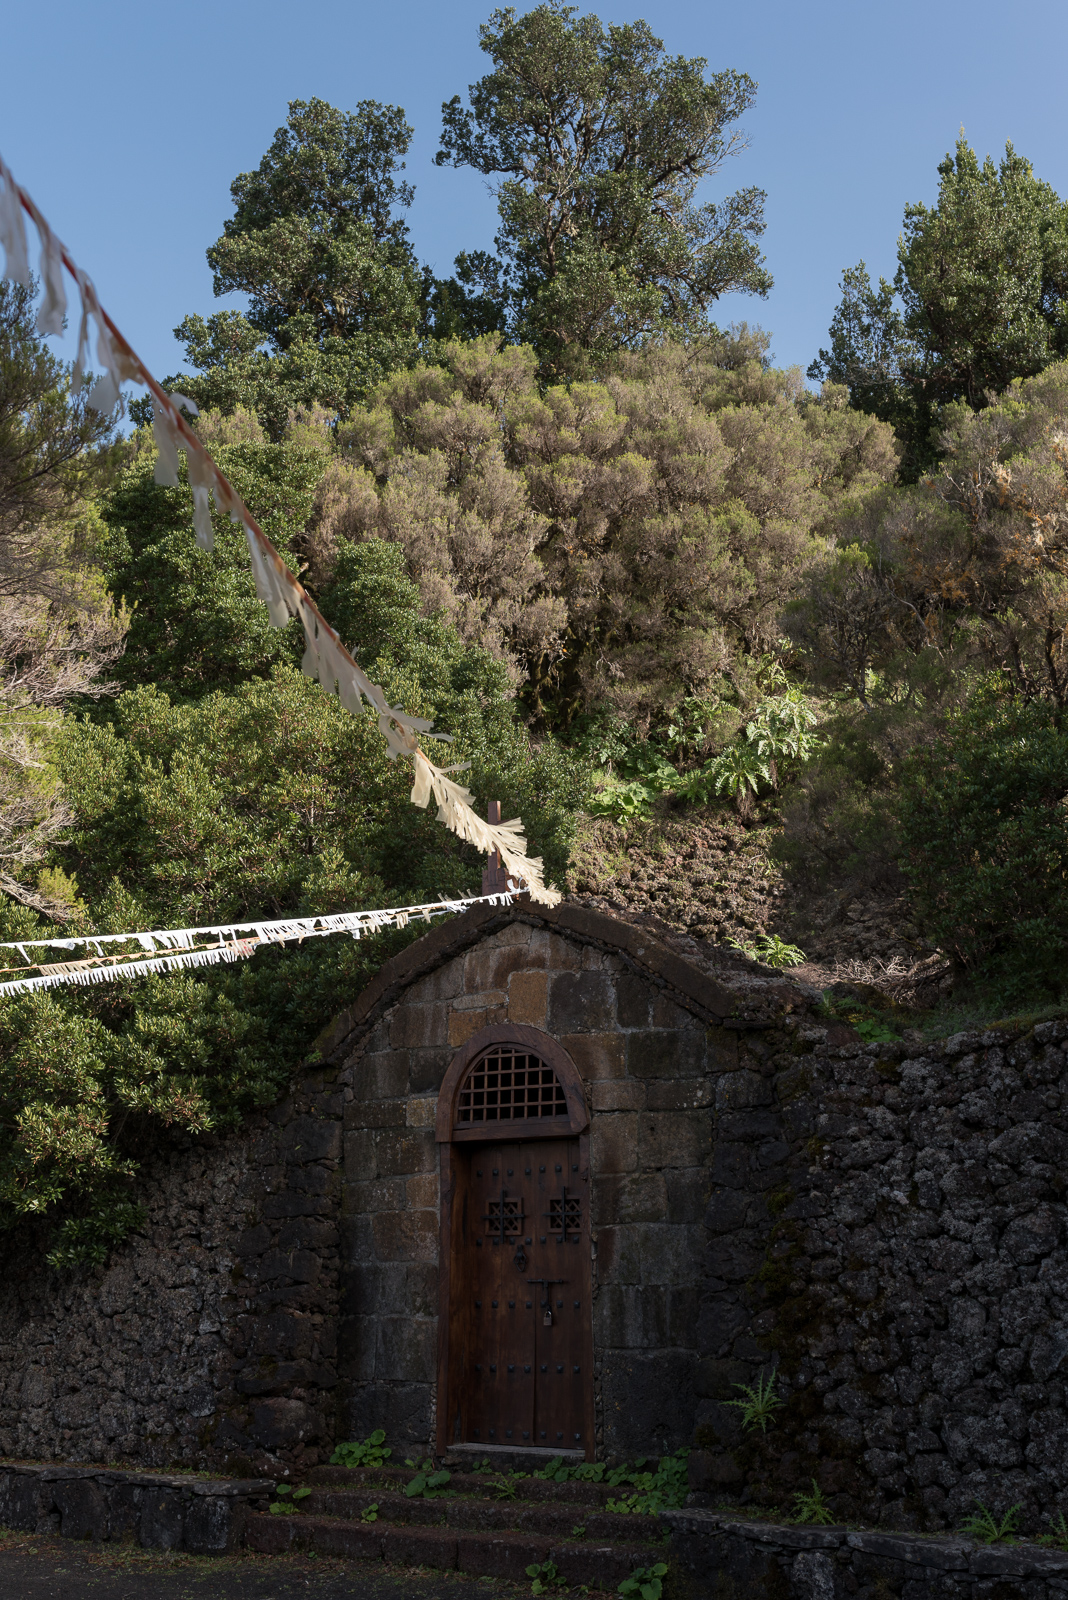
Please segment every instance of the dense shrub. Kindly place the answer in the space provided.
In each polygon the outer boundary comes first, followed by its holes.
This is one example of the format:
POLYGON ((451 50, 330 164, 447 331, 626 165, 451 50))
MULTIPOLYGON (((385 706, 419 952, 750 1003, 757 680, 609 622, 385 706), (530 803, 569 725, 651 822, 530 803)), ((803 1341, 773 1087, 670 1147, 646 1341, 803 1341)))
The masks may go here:
POLYGON ((1068 734, 1049 705, 1000 697, 1001 682, 995 680, 974 696, 967 708, 951 714, 937 738, 912 752, 903 764, 899 804, 904 864, 918 915, 930 936, 971 976, 1008 1003, 1062 992, 1068 925, 1068 734))
MULTIPOLYGON (((177 645, 170 654, 176 675, 199 693, 174 700, 150 683, 122 694, 108 716, 66 721, 59 760, 72 823, 53 860, 80 897, 80 914, 91 929, 117 931, 416 902, 477 891, 482 861, 409 798, 410 766, 389 761, 374 715, 351 716, 283 657, 228 688, 210 690, 183 666, 200 658, 177 645)), ((45 1219, 55 1262, 97 1259, 138 1220, 130 1185, 145 1152, 168 1130, 194 1134, 233 1127, 250 1108, 276 1100, 323 1025, 357 993, 386 955, 418 929, 357 943, 344 937, 260 952, 249 963, 8 1000, 0 1008, 0 1228, 34 1216, 45 1219)), ((331 597, 340 623, 360 624, 361 656, 395 703, 436 720, 456 738, 440 755, 472 764, 468 779, 480 800, 500 798, 508 815, 521 814, 551 876, 561 877, 585 791, 582 769, 550 740, 534 747, 517 715, 509 673, 500 661, 463 644, 452 628, 423 616, 397 547, 374 542, 350 548, 337 563, 331 597)), ((40 931, 38 917, 7 902, 1 926, 7 939, 40 931)))
MULTIPOLYGON (((114 670, 124 688, 150 683, 171 696, 188 697, 219 690, 268 673, 279 660, 299 660, 303 646, 296 623, 278 633, 270 627, 265 607, 256 599, 244 531, 215 513, 215 549, 209 553, 196 546, 191 531, 191 498, 183 464, 181 485, 171 490, 154 483, 155 452, 149 434, 141 431, 132 443, 130 464, 102 506, 108 531, 99 552, 109 589, 133 611, 125 654, 114 670)), ((292 541, 310 518, 315 491, 326 464, 316 449, 254 441, 219 446, 212 440, 209 447, 270 538, 296 570, 292 541)))

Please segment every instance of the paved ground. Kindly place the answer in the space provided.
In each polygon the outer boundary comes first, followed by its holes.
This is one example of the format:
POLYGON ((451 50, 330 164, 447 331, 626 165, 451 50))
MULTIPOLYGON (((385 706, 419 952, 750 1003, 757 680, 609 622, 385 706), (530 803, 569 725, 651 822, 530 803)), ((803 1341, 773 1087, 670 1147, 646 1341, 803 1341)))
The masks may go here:
POLYGON ((0 1600, 518 1600, 529 1593, 529 1587, 451 1574, 307 1557, 266 1557, 247 1553, 223 1560, 148 1551, 130 1547, 84 1544, 58 1538, 0 1532, 0 1600))

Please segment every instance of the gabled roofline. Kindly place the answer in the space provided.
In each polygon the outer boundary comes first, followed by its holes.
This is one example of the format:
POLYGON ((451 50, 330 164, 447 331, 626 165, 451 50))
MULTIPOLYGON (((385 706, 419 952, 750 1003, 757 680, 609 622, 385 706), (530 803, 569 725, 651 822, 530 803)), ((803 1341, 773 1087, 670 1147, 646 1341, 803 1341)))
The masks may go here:
MULTIPOLYGON (((523 900, 508 906, 477 906, 432 928, 423 936, 387 961, 351 1006, 334 1019, 315 1040, 314 1048, 324 1060, 338 1060, 354 1034, 365 1029, 412 984, 468 949, 488 935, 517 922, 544 927, 584 943, 593 943, 619 953, 638 971, 674 991, 681 1005, 708 1021, 743 1028, 772 1025, 736 1017, 740 998, 647 929, 572 901, 550 909, 523 900)), ((809 997, 786 982, 772 982, 771 993, 789 1009, 807 1006, 809 997)))

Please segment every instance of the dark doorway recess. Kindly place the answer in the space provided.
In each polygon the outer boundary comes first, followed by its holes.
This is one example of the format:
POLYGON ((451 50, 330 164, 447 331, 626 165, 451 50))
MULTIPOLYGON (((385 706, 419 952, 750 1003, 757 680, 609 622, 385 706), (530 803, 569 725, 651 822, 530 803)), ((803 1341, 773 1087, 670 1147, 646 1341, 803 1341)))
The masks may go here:
POLYGON ((594 1431, 588 1114, 578 1074, 569 1056, 552 1038, 530 1027, 485 1028, 459 1052, 446 1075, 438 1105, 437 1133, 442 1155, 441 1301, 438 1409, 438 1450, 460 1445, 517 1450, 579 1451, 594 1459, 594 1431))

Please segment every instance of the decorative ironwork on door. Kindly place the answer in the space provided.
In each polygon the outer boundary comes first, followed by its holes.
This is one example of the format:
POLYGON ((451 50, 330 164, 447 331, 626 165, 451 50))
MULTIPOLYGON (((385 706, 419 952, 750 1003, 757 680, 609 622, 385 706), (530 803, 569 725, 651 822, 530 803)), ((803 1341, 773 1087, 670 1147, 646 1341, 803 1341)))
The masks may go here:
POLYGON ((521 1270, 526 1266, 526 1257, 522 1237, 525 1218, 523 1196, 511 1196, 502 1188, 500 1198, 488 1201, 488 1211, 483 1217, 492 1244, 505 1246, 516 1240, 514 1264, 521 1270))
POLYGON ((579 1195, 569 1194, 566 1185, 561 1196, 551 1198, 547 1214, 550 1231, 559 1234, 559 1242, 564 1243, 570 1237, 573 1242, 578 1242, 581 1231, 582 1216, 581 1201, 579 1195))

